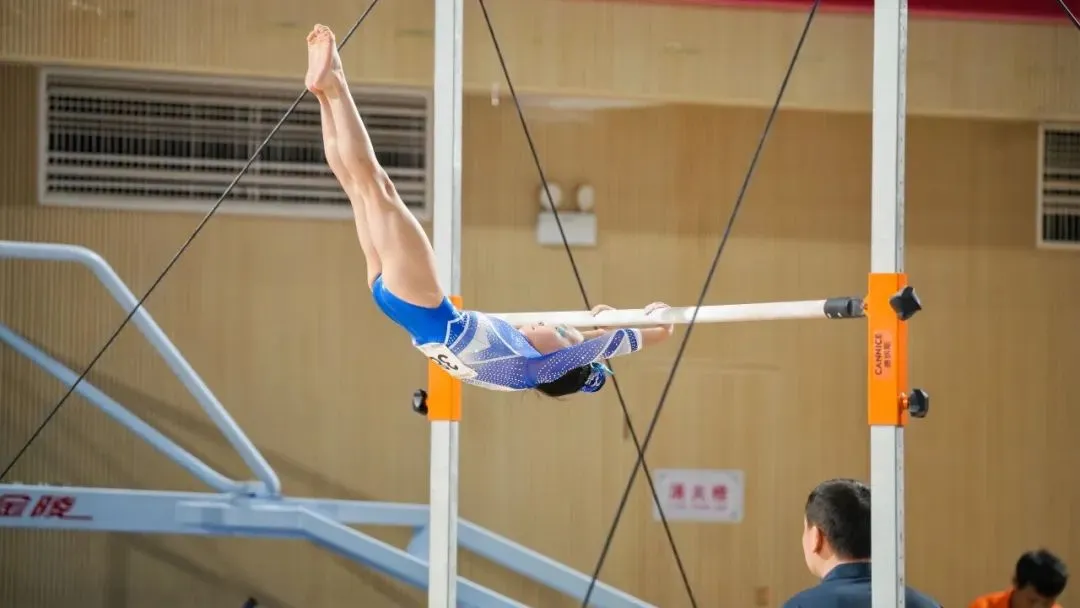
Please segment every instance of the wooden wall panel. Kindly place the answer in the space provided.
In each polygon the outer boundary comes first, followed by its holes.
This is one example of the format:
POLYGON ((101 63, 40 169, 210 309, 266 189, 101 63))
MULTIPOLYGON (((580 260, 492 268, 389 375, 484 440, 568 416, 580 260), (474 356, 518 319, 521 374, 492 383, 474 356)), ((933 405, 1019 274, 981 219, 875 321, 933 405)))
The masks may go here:
MULTIPOLYGON (((1079 355, 1080 320, 1067 308, 1080 294, 1080 263, 1074 254, 1033 249, 1036 130, 1032 123, 915 119, 908 138, 909 270, 928 307, 912 325, 913 379, 934 395, 932 415, 909 429, 908 562, 910 580, 952 607, 1008 582, 1010 564, 1021 550, 1045 543, 1074 563, 1080 560, 1080 532, 1069 520, 1080 504, 1067 467, 1076 460, 1077 390, 1066 374, 1079 355)), ((371 304, 351 224, 222 215, 214 220, 149 302, 149 309, 279 471, 289 493, 423 502, 427 485, 427 425, 408 410, 409 395, 423 380, 423 360, 371 304)), ((800 510, 807 490, 826 476, 868 474, 862 323, 809 322, 701 327, 696 333, 651 447, 650 466, 743 468, 748 478, 748 517, 737 526, 676 525, 674 530, 702 606, 747 606, 760 586, 778 600, 812 582, 799 555, 800 510)), ((677 304, 693 303, 763 122, 758 110, 672 107, 568 116, 549 114, 532 125, 549 178, 568 187, 585 180, 597 187, 600 245, 575 253, 593 299, 628 308, 658 299, 677 304)), ((275 542, 34 533, 1 532, 0 605, 92 607, 233 605, 252 593, 274 607, 361 604, 374 607, 422 605, 418 595, 304 545, 275 542)), ((613 391, 561 401, 467 389, 462 438, 461 515, 582 570, 591 570, 634 459, 613 391)), ((869 120, 866 116, 788 112, 779 118, 709 299, 717 303, 861 293, 868 268, 869 120)), ((566 309, 580 302, 563 252, 533 245, 536 174, 512 109, 480 98, 468 102, 464 125, 464 301, 486 310, 566 309)), ((0 150, 0 238, 81 243, 102 253, 137 292, 144 289, 200 218, 193 216, 39 208, 34 201, 33 73, 28 67, 1 70, 0 125, 10 136, 0 150)), ((0 319, 75 366, 84 364, 120 317, 95 284, 78 270, 4 262, 0 264, 0 319)), ((161 488, 196 487, 181 472, 75 399, 15 471, 14 479, 161 488)), ((244 471, 215 431, 141 340, 126 333, 91 378, 214 465, 234 475, 244 471)), ((602 578, 663 606, 685 605, 661 528, 652 521, 646 489, 639 480, 602 578)), ((9 458, 61 389, 0 348, 0 457, 9 458)), ((675 352, 672 345, 617 362, 619 377, 638 428, 647 423, 675 352)), ((467 555, 462 572, 536 607, 575 605, 467 555)))
MULTIPOLYGON (((764 11, 557 0, 497 0, 488 5, 511 71, 519 91, 567 96, 595 96, 745 106, 771 106, 805 18, 799 11, 764 11)), ((91 3, 53 0, 9 0, 0 5, 0 59, 265 76, 293 79, 299 87, 305 59, 302 40, 313 22, 324 22, 344 33, 367 4, 327 0, 298 3, 290 0, 97 0, 91 3)), ((1080 117, 1080 39, 1069 25, 1015 24, 918 19, 910 23, 909 110, 916 114, 1065 120, 1080 117)), ((818 17, 787 95, 788 107, 823 110, 867 111, 871 100, 872 26, 869 16, 822 13, 818 17)), ((431 86, 433 5, 430 0, 389 0, 380 4, 343 53, 356 82, 431 86)), ((477 3, 467 2, 465 86, 485 92, 504 82, 477 3)))

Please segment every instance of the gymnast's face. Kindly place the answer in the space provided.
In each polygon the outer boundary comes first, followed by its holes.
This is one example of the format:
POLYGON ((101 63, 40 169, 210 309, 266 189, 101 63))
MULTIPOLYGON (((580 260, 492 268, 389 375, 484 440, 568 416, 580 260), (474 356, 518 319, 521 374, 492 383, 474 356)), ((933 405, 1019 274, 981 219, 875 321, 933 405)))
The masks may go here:
POLYGON ((548 354, 582 342, 584 338, 579 331, 573 328, 560 325, 546 325, 541 323, 522 326, 517 328, 540 354, 548 354))

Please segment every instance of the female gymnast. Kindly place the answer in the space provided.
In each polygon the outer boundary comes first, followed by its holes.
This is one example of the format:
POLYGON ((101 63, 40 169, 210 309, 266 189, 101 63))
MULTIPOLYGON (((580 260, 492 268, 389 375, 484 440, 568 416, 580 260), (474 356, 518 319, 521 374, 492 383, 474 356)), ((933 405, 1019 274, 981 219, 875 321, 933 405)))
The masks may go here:
MULTIPOLYGON (((333 33, 326 27, 318 24, 307 37, 309 63, 305 84, 320 103, 324 148, 328 164, 351 202, 358 237, 367 263, 367 279, 377 306, 393 321, 411 334, 414 345, 426 356, 463 382, 494 390, 511 391, 534 389, 553 397, 600 390, 610 372, 601 362, 608 358, 631 353, 670 337, 674 328, 670 325, 639 329, 596 329, 582 332, 569 327, 535 324, 519 327, 477 311, 458 311, 444 294, 438 282, 434 252, 420 224, 403 203, 386 171, 381 167, 344 76, 333 33)), ((645 308, 648 312, 667 307, 660 302, 645 308)), ((601 305, 593 309, 593 314, 612 308, 601 305)))

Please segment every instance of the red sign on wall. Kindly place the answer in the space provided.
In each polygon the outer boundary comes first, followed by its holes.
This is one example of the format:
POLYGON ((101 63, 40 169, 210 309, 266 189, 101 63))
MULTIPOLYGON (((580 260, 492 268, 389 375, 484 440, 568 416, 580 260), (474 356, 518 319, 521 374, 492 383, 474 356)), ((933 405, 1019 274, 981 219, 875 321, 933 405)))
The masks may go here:
MULTIPOLYGON (((743 518, 744 476, 743 471, 731 470, 678 469, 665 469, 654 471, 654 480, 657 485, 659 502, 666 519, 670 521, 692 521, 738 523, 743 518)), ((660 513, 654 504, 654 518, 659 519, 660 513)))

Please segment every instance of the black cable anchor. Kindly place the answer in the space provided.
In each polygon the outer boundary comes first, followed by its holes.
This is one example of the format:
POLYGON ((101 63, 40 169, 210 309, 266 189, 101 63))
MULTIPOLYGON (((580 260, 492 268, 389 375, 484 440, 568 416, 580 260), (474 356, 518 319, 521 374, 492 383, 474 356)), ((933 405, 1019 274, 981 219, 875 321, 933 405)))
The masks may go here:
POLYGON ((428 413, 427 399, 428 395, 426 390, 422 389, 417 389, 412 396, 412 408, 414 412, 425 417, 428 413))

